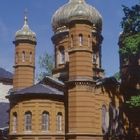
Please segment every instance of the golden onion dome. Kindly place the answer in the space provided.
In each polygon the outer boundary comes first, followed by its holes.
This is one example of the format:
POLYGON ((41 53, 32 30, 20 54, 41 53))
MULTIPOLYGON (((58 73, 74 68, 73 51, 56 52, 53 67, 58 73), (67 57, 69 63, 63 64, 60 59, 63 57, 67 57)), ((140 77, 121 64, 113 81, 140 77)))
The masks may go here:
POLYGON ((24 18, 24 24, 22 28, 16 32, 15 37, 16 42, 18 40, 27 40, 36 41, 36 34, 30 29, 28 23, 28 19, 26 15, 24 18))
POLYGON ((91 22, 93 25, 100 29, 102 28, 102 18, 99 12, 93 7, 85 2, 85 0, 69 0, 69 2, 64 5, 57 10, 54 14, 52 18, 52 26, 54 31, 56 31, 60 29, 58 28, 62 28, 68 25, 71 21, 78 20, 83 20, 91 22))

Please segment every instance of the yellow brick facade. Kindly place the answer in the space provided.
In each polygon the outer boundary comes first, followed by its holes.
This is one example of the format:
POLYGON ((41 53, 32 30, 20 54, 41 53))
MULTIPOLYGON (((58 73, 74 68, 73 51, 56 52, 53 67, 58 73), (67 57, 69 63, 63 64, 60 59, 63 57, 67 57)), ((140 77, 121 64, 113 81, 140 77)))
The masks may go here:
POLYGON ((63 97, 56 93, 52 93, 51 99, 50 94, 46 92, 42 94, 41 90, 37 93, 29 91, 27 87, 32 87, 34 80, 35 58, 35 49, 36 41, 28 39, 24 40, 19 40, 15 42, 15 64, 14 87, 15 93, 9 97, 10 101, 10 128, 9 139, 12 140, 104 140, 104 135, 102 127, 103 123, 102 113, 102 109, 103 105, 107 107, 107 114, 108 112, 110 103, 113 102, 118 109, 120 99, 117 95, 111 95, 118 92, 114 90, 109 91, 105 89, 105 87, 101 86, 97 87, 96 83, 96 79, 103 78, 104 72, 101 66, 101 44, 102 40, 101 29, 95 26, 88 20, 73 20, 65 27, 57 31, 54 31, 54 35, 52 39, 54 45, 55 55, 55 67, 53 70, 53 78, 56 78, 63 82, 64 86, 63 87, 59 86, 60 82, 54 80, 51 84, 43 83, 45 88, 49 88, 49 90, 54 88, 59 90, 60 92, 63 88, 63 97), (45 111, 49 113, 49 130, 46 132, 42 131, 42 113, 45 111), (26 112, 31 112, 31 131, 26 132, 25 127, 25 116, 26 112), (61 113, 62 116, 61 121, 61 131, 57 131, 57 113, 61 113), (31 93, 21 94, 22 88, 23 88, 31 93), (14 114, 16 114, 16 126, 14 126, 14 114), (32 55, 32 61, 30 61, 30 51, 32 55), (25 52, 25 58, 21 55, 25 52), (57 86, 55 85, 57 82, 57 86))

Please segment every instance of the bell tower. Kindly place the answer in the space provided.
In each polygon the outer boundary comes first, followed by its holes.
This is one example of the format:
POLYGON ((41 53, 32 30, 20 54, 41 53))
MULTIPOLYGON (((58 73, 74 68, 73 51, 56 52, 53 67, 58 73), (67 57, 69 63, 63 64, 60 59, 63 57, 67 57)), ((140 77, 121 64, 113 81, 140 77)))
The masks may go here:
POLYGON ((26 15, 24 18, 24 24, 22 28, 18 31, 16 32, 15 36, 15 40, 13 42, 15 45, 15 59, 14 70, 15 68, 13 83, 14 90, 21 89, 33 85, 34 81, 35 63, 35 54, 36 38, 36 34, 33 32, 31 30, 28 25, 28 19, 26 15))
MULTIPOLYGON (((95 140, 97 137, 97 135, 102 135, 102 132, 100 124, 95 125, 96 116, 97 117, 101 114, 97 111, 100 107, 95 105, 96 100, 93 94, 92 89, 95 84, 95 80, 103 76, 103 71, 101 67, 101 43, 103 38, 101 34, 102 24, 102 18, 99 12, 95 8, 88 4, 87 4, 85 0, 69 0, 69 2, 59 8, 53 16, 52 20, 52 24, 54 32, 55 46, 59 46, 64 45, 65 50, 68 52, 67 57, 68 57, 67 61, 68 67, 66 70, 68 79, 65 82, 67 87, 66 115, 66 140, 95 140), (99 128, 101 130, 96 130, 99 128)), ((58 59, 55 60, 58 61, 58 59)))

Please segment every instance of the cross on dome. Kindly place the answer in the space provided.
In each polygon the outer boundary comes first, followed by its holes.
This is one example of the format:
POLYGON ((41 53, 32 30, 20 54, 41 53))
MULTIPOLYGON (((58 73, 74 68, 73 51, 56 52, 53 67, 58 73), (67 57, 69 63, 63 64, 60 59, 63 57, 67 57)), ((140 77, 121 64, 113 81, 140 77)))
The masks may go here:
POLYGON ((84 0, 69 0, 69 2, 76 2, 81 3, 86 1, 84 0))
POLYGON ((28 24, 27 11, 26 9, 24 13, 25 14, 24 17, 24 23, 21 29, 17 31, 15 35, 17 41, 18 40, 24 40, 22 39, 27 40, 25 39, 29 40, 36 41, 36 35, 30 28, 28 24))
POLYGON ((28 25, 28 19, 27 15, 28 11, 29 10, 25 9, 24 14, 24 25, 28 25))

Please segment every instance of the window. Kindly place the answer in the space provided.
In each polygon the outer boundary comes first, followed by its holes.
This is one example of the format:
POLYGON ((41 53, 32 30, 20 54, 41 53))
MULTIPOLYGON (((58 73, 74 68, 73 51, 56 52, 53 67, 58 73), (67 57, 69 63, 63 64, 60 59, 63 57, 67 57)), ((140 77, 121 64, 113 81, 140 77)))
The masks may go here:
POLYGON ((49 113, 47 112, 43 112, 42 115, 42 130, 44 131, 48 131, 49 129, 49 113))
POLYGON ((83 35, 81 33, 79 36, 79 45, 82 46, 83 44, 83 35))
POLYGON ((73 35, 71 35, 71 47, 73 47, 73 35))
POLYGON ((25 125, 25 131, 31 131, 32 129, 32 116, 31 112, 26 112, 25 115, 25 123, 24 121, 25 125))
POLYGON ((60 53, 60 64, 64 64, 65 62, 65 54, 64 47, 60 47, 60 51, 59 49, 60 53))
POLYGON ((57 127, 57 131, 62 131, 62 113, 60 111, 57 115, 57 121, 56 119, 57 123, 56 121, 57 127))
POLYGON ((29 58, 29 62, 32 62, 32 52, 30 52, 29 58))
POLYGON ((116 107, 112 102, 109 104, 109 109, 110 123, 110 132, 116 132, 117 134, 119 123, 119 118, 120 120, 119 115, 119 109, 117 108, 116 107))
POLYGON ((93 52, 93 63, 96 64, 97 60, 97 56, 96 52, 93 52))
POLYGON ((18 52, 16 53, 15 62, 18 63, 18 52))
POLYGON ((102 108, 102 129, 104 134, 106 134, 108 132, 109 124, 109 114, 105 105, 103 105, 102 108))
POLYGON ((22 62, 25 62, 25 52, 23 50, 22 55, 22 62))
POLYGON ((17 112, 13 113, 13 125, 12 130, 15 134, 17 130, 17 113, 15 113, 17 112))
POLYGON ((90 35, 88 35, 88 47, 90 47, 90 35))

